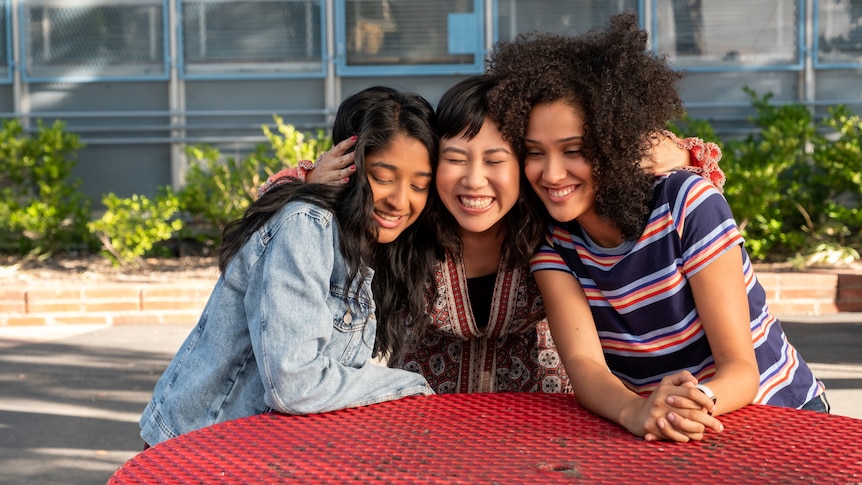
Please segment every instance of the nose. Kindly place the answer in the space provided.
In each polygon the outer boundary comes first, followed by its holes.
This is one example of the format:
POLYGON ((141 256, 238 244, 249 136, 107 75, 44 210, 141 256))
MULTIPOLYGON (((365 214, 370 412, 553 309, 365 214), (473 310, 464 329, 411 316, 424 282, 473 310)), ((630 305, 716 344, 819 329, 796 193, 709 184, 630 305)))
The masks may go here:
POLYGON ((487 179, 485 175, 485 168, 483 162, 476 163, 468 162, 466 173, 463 178, 462 183, 466 188, 475 189, 483 187, 487 184, 487 179))
POLYGON ((551 184, 555 184, 566 177, 566 171, 563 162, 560 157, 554 154, 549 154, 543 162, 542 169, 542 179, 551 184))
POLYGON ((391 190, 387 195, 385 199, 387 203, 394 209, 398 210, 402 210, 409 205, 408 192, 410 188, 409 180, 405 182, 400 182, 393 185, 391 190))

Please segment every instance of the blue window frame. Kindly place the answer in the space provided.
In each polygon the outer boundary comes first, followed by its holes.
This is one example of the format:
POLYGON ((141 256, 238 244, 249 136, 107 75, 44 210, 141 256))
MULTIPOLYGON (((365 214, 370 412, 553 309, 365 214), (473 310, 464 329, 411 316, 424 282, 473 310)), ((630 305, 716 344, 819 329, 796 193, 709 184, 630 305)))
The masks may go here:
POLYGON ((82 0, 73 2, 61 0, 28 0, 20 4, 19 21, 21 26, 22 78, 30 82, 66 82, 156 80, 167 79, 169 75, 167 26, 168 22, 167 0, 82 0))
POLYGON ((828 1, 814 0, 814 22, 816 34, 814 38, 814 65, 818 68, 857 68, 862 67, 862 2, 851 0, 834 0, 828 1))
POLYGON ((182 20, 180 28, 180 75, 186 79, 293 78, 325 77, 326 67, 324 60, 325 44, 325 20, 323 0, 178 0, 179 16, 182 20))
POLYGON ((652 20, 652 41, 656 53, 669 55, 671 66, 693 72, 763 71, 800 70, 804 69, 804 30, 805 0, 761 0, 754 2, 747 0, 726 0, 722 2, 703 0, 657 0, 653 3, 652 20))
POLYGON ((335 4, 336 34, 336 52, 335 65, 340 76, 441 75, 481 73, 484 67, 484 18, 481 0, 337 0, 335 4))
POLYGON ((12 46, 11 7, 10 0, 3 0, 0 4, 0 33, 0 83, 7 84, 12 82, 13 76, 12 63, 13 65, 12 46))

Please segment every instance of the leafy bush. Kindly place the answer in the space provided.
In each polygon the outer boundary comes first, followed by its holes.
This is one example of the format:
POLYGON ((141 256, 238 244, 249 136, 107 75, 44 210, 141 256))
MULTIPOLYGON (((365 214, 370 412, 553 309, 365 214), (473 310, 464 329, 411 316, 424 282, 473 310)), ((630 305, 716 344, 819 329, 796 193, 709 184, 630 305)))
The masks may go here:
POLYGON ((257 196, 257 190, 270 175, 284 168, 296 166, 299 160, 311 159, 331 146, 331 139, 325 136, 322 130, 317 131, 316 137, 297 131, 292 125, 286 125, 280 117, 274 116, 276 132, 264 125, 262 129, 270 144, 261 144, 248 156, 240 160, 223 156, 217 149, 210 146, 196 146, 188 148, 189 166, 186 176, 186 184, 179 193, 181 205, 200 229, 201 221, 209 226, 209 231, 203 229, 205 237, 219 240, 221 231, 227 223, 240 217, 257 196))
POLYGON ((46 127, 39 121, 34 136, 25 135, 19 120, 3 120, 3 128, 0 132, 0 250, 24 253, 36 256, 46 256, 64 250, 88 248, 92 241, 85 225, 90 217, 89 202, 78 189, 81 181, 71 176, 75 163, 71 155, 82 146, 78 136, 64 132, 64 123, 57 121, 50 127, 46 127))
MULTIPOLYGON (((770 104, 772 94, 759 95, 746 88, 756 112, 751 121, 759 131, 741 140, 730 140, 720 144, 723 153, 721 165, 727 176, 725 194, 744 237, 750 254, 755 260, 775 262, 796 259, 800 256, 822 253, 821 257, 808 258, 809 262, 831 257, 824 254, 856 255, 862 246, 862 212, 859 208, 862 192, 862 123, 843 106, 833 107, 822 121, 818 123, 805 105, 793 104, 777 106, 770 104)), ((710 140, 718 140, 707 122, 685 119, 680 124, 685 128, 671 127, 676 131, 710 140)))
POLYGON ((129 198, 119 198, 112 192, 103 197, 102 203, 108 208, 101 218, 88 224, 88 228, 103 242, 103 254, 116 265, 122 265, 139 261, 141 257, 151 252, 158 243, 168 240, 183 227, 183 222, 175 217, 180 210, 178 197, 167 187, 163 187, 153 202, 143 195, 134 195, 129 198))

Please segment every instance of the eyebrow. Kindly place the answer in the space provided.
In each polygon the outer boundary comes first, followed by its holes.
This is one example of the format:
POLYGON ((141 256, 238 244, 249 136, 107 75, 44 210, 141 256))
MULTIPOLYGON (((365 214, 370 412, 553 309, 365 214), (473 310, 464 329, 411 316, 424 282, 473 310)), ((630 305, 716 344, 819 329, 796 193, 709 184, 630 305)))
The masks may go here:
MULTIPOLYGON (((380 161, 377 162, 373 162, 369 167, 377 167, 389 170, 394 172, 398 172, 401 170, 395 165, 380 161)), ((431 178, 433 177, 432 172, 417 171, 412 175, 424 177, 431 178)))
MULTIPOLYGON (((561 139, 555 141, 559 143, 564 143, 572 141, 581 140, 583 140, 584 136, 580 135, 570 137, 561 139)), ((529 143, 539 143, 539 141, 527 138, 524 138, 524 142, 529 143)))
MULTIPOLYGON (((496 147, 484 151, 483 154, 504 153, 509 154, 511 153, 507 148, 503 147, 496 147)), ((467 151, 463 149, 456 147, 447 147, 442 150, 442 152, 454 152, 466 155, 467 151)))

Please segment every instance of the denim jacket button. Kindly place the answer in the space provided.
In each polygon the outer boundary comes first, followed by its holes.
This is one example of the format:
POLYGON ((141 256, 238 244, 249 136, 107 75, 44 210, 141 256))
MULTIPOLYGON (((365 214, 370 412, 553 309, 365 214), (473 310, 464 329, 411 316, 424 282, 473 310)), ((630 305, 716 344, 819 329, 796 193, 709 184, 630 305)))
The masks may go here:
POLYGON ((349 325, 352 321, 352 315, 350 311, 348 310, 343 317, 342 320, 344 323, 349 325))

